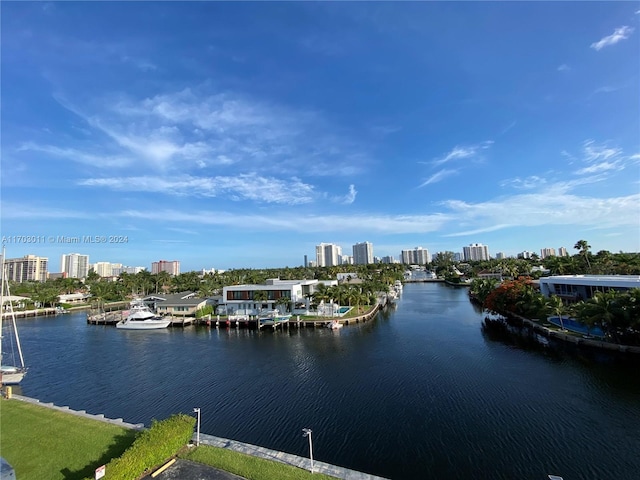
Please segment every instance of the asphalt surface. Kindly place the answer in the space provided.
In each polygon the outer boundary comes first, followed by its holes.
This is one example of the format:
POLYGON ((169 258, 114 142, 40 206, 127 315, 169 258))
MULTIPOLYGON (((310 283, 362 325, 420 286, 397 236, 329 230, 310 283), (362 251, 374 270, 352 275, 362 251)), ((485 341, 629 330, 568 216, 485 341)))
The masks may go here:
POLYGON ((154 477, 147 475, 143 480, 245 480, 244 478, 209 466, 187 460, 179 459, 161 473, 154 477))

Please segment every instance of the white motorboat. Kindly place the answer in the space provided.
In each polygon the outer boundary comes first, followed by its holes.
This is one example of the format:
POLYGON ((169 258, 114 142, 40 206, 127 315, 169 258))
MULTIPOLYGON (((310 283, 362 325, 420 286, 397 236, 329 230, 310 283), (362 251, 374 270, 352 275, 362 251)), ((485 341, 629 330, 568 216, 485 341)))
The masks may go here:
POLYGON ((290 319, 292 315, 286 314, 282 314, 276 309, 265 313, 260 314, 258 318, 258 322, 259 328, 263 326, 271 326, 275 327, 280 324, 287 323, 290 319))
POLYGON ((336 330, 341 328, 344 326, 338 320, 334 320, 328 324, 327 327, 333 330, 336 330))
POLYGON ((19 384, 27 373, 27 369, 25 365, 18 333, 15 315, 11 301, 7 299, 8 309, 8 320, 5 321, 5 313, 4 309, 5 297, 11 298, 4 262, 5 253, 3 248, 2 257, 2 284, 0 290, 0 317, 1 321, 0 342, 0 384, 5 385, 15 385, 19 384), (18 356, 11 359, 11 364, 4 364, 5 358, 4 350, 12 352, 12 357, 18 356), (7 332, 7 336, 5 338, 5 332, 7 332))
POLYGON ((122 320, 116 324, 116 328, 123 329, 139 330, 162 329, 167 328, 171 322, 171 318, 162 317, 157 315, 147 306, 141 300, 135 300, 131 303, 131 307, 125 319, 122 320))

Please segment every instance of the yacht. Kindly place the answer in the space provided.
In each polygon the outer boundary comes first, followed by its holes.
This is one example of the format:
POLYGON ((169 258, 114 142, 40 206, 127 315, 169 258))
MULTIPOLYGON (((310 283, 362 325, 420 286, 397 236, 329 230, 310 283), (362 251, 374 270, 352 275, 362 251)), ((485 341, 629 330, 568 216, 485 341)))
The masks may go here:
POLYGON ((131 303, 131 307, 125 319, 122 320, 116 324, 116 328, 125 329, 139 330, 162 329, 167 328, 171 322, 170 318, 158 316, 146 305, 140 300, 135 300, 131 303))

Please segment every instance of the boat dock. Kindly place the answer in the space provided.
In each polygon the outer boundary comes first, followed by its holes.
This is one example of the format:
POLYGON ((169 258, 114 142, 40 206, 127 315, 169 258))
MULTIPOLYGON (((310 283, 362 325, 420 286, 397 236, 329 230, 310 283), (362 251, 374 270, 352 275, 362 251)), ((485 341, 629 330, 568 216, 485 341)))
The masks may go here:
MULTIPOLYGON (((114 326, 123 319, 122 311, 113 311, 115 312, 110 312, 95 314, 87 314, 87 323, 93 325, 114 326)), ((171 317, 170 327, 185 327, 195 323, 196 319, 192 317, 171 317)))
MULTIPOLYGON (((13 314, 16 318, 22 318, 44 316, 54 316, 61 313, 58 309, 53 307, 48 308, 43 308, 30 310, 18 311, 14 311, 13 314)), ((8 318, 12 316, 11 312, 6 312, 2 314, 2 318, 8 318)))

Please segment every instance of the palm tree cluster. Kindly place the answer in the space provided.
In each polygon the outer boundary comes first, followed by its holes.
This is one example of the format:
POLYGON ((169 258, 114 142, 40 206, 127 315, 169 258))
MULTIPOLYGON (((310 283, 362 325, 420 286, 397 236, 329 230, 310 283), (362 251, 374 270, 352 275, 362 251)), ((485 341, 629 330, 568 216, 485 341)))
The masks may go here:
POLYGON ((537 291, 529 279, 519 279, 505 282, 487 293, 490 286, 482 280, 475 282, 469 291, 478 291, 477 298, 486 310, 505 315, 513 313, 529 318, 545 318, 552 315, 561 319, 565 316, 570 316, 585 326, 589 330, 596 326, 600 327, 610 341, 630 345, 640 345, 640 287, 624 291, 609 290, 596 292, 592 298, 571 304, 566 304, 560 297, 553 295, 548 298, 537 291))

